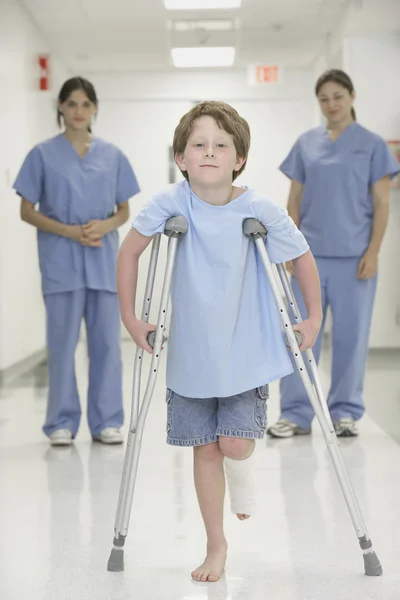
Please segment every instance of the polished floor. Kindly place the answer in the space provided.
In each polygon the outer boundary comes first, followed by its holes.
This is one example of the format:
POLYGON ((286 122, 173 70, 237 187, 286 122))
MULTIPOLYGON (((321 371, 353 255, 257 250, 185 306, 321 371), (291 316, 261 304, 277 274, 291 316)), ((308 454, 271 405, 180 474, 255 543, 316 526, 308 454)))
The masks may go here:
MULTIPOLYGON (((317 422, 311 437, 259 442, 256 456, 259 499, 258 514, 248 522, 240 522, 226 511, 226 531, 230 547, 226 573, 217 584, 191 582, 190 571, 203 560, 205 539, 192 481, 191 450, 168 447, 165 443, 164 380, 160 374, 146 426, 138 478, 125 553, 125 572, 109 573, 106 568, 113 537, 113 525, 125 448, 92 444, 84 417, 73 448, 51 449, 41 432, 46 400, 46 370, 44 366, 0 389, 0 598, 6 600, 317 600, 398 600, 400 596, 400 355, 395 352, 375 352, 370 355, 366 385, 367 415, 360 424, 361 438, 341 441, 341 447, 377 553, 384 567, 383 578, 364 577, 361 552, 317 422)), ((126 407, 129 412, 133 346, 124 344, 126 407)), ((84 399, 87 363, 83 346, 77 353, 79 384, 84 399)), ((277 384, 272 385, 269 420, 277 418, 277 384)), ((324 354, 320 371, 326 382, 329 368, 329 353, 324 354)))

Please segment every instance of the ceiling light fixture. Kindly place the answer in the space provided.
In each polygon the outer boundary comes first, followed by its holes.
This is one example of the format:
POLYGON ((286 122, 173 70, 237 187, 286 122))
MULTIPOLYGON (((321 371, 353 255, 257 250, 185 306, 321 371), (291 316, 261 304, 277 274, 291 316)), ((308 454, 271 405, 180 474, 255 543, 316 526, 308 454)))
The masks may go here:
POLYGON ((235 58, 235 47, 193 47, 191 48, 172 48, 171 53, 174 66, 181 68, 221 67, 229 67, 233 65, 235 58))
POLYGON ((200 10, 235 9, 240 7, 242 0, 164 0, 164 4, 166 9, 171 10, 200 10))
POLYGON ((222 19, 196 20, 182 19, 169 22, 169 29, 178 32, 185 32, 201 30, 210 31, 230 31, 237 28, 235 21, 231 19, 222 19))

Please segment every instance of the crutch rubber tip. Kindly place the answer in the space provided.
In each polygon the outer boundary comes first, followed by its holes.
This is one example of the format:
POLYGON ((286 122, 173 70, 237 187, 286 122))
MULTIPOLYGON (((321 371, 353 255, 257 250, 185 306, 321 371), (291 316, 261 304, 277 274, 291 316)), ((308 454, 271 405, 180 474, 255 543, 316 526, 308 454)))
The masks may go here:
POLYGON ((364 561, 365 571, 365 575, 370 576, 378 576, 382 575, 383 571, 382 566, 375 552, 371 552, 363 555, 364 561))
POLYGON ((111 572, 120 572, 124 571, 124 550, 121 548, 113 548, 111 552, 107 567, 107 570, 111 572))

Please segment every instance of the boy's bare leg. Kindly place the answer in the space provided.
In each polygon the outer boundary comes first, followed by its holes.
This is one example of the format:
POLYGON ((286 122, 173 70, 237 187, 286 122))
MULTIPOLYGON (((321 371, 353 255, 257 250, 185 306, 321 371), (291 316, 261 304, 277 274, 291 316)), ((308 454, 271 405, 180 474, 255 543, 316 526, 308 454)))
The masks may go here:
POLYGON ((207 555, 202 565, 192 572, 193 579, 204 582, 208 581, 215 582, 220 578, 225 566, 227 554, 227 544, 223 529, 223 511, 225 491, 225 478, 223 466, 224 457, 217 443, 194 447, 194 477, 196 490, 200 508, 205 526, 207 537, 207 555))

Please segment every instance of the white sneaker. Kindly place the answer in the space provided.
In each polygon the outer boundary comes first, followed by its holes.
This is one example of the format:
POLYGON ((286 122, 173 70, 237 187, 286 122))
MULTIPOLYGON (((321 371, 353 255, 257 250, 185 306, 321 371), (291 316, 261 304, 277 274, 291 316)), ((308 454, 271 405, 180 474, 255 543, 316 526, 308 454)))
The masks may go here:
POLYGON ((307 429, 303 429, 296 424, 292 422, 287 419, 279 419, 277 423, 267 429, 267 434, 272 437, 279 438, 287 438, 292 437, 296 435, 309 435, 311 432, 311 428, 307 429))
POLYGON ((123 443, 123 437, 121 431, 117 428, 109 427, 104 429, 97 435, 92 437, 94 441, 98 441, 105 444, 119 444, 123 443))
POLYGON ((52 446, 68 446, 72 444, 72 434, 69 430, 65 429, 58 429, 49 435, 50 442, 52 446))
POLYGON ((356 423, 353 418, 344 418, 340 419, 334 423, 334 427, 337 437, 353 437, 358 436, 359 433, 357 428, 356 423))

